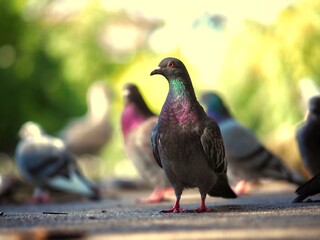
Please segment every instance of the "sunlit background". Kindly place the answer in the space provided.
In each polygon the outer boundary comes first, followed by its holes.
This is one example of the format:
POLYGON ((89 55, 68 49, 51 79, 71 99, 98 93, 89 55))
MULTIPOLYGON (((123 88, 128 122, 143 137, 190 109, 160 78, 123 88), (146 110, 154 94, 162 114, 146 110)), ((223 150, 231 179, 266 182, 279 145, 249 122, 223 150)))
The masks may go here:
POLYGON ((233 1, 225 0, 188 2, 174 1, 149 1, 57 0, 53 1, 21 0, 0 0, 0 153, 0 172, 13 170, 3 166, 12 158, 18 139, 17 132, 23 123, 30 120, 37 122, 51 135, 56 135, 70 119, 85 114, 87 110, 86 99, 86 92, 91 83, 104 80, 112 92, 111 113, 113 132, 112 138, 98 157, 97 171, 87 173, 97 178, 111 176, 135 176, 136 172, 124 155, 120 125, 120 117, 123 105, 121 90, 124 83, 133 82, 138 85, 148 104, 154 112, 159 113, 168 89, 167 83, 163 77, 149 77, 150 73, 165 56, 173 56, 183 60, 189 71, 197 94, 209 89, 219 91, 230 107, 233 114, 245 125, 254 130, 261 140, 275 152, 283 156, 290 166, 299 167, 300 161, 295 145, 294 136, 297 125, 305 118, 309 96, 319 93, 317 86, 320 82, 320 2, 316 0, 297 1, 291 0, 274 1, 254 0, 233 1))

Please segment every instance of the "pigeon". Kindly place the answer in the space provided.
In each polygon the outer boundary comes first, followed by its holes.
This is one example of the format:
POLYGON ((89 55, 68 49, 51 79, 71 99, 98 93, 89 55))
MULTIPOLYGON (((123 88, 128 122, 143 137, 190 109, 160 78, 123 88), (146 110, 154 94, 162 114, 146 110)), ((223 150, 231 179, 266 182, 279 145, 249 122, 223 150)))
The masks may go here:
POLYGON ((250 187, 247 181, 257 181, 260 179, 267 179, 284 180, 299 185, 305 182, 305 178, 298 173, 291 172, 283 163, 283 161, 268 150, 263 145, 257 138, 252 131, 244 126, 232 117, 227 107, 220 96, 214 92, 209 92, 202 94, 201 101, 206 106, 207 114, 216 120, 220 128, 224 143, 227 158, 229 165, 229 170, 228 172, 230 179, 235 179, 239 180, 234 189, 237 194, 244 194, 250 192, 250 187))
POLYGON ((64 143, 61 139, 50 136, 44 133, 43 129, 37 124, 33 122, 27 122, 20 129, 19 134, 21 139, 16 148, 15 157, 17 166, 22 176, 29 182, 35 186, 33 198, 34 203, 50 202, 50 193, 46 190, 53 189, 85 196, 91 199, 99 199, 99 193, 96 187, 82 175, 77 165, 74 157, 67 149, 64 143))
POLYGON ((18 191, 16 190, 26 190, 27 188, 26 184, 23 184, 23 181, 22 181, 17 177, 12 174, 8 174, 6 175, 0 174, 0 204, 4 202, 17 202, 17 198, 16 200, 15 195, 18 191))
POLYGON ((146 182, 154 188, 153 193, 147 198, 138 200, 141 203, 154 203, 164 201, 166 194, 170 194, 172 190, 171 186, 163 170, 159 167, 154 158, 150 142, 150 136, 151 130, 158 118, 147 106, 139 90, 135 84, 128 83, 123 86, 123 94, 125 102, 125 105, 122 113, 121 120, 122 131, 125 143, 125 150, 127 155, 132 161, 139 173, 146 182))
POLYGON ((313 176, 320 172, 320 95, 310 98, 309 103, 309 112, 305 123, 302 124, 297 131, 296 138, 301 155, 304 163, 306 167, 310 172, 313 176))
POLYGON ((295 191, 298 196, 292 201, 295 203, 302 202, 304 199, 310 196, 320 193, 320 171, 319 173, 302 185, 295 191))
POLYGON ((112 134, 112 128, 110 120, 110 115, 109 111, 110 107, 110 93, 105 83, 101 81, 97 81, 90 86, 87 92, 87 97, 88 111, 85 116, 80 117, 72 120, 60 131, 60 136, 64 141, 68 149, 74 154, 78 156, 85 155, 98 155, 100 152, 106 145, 111 138, 112 134))
POLYGON ((164 170, 174 190, 176 197, 176 202, 172 208, 161 212, 167 213, 184 212, 187 210, 180 208, 180 200, 182 193, 185 188, 198 188, 201 196, 201 206, 193 211, 196 212, 207 212, 213 210, 205 206, 206 195, 228 198, 236 198, 237 196, 233 191, 229 185, 227 177, 227 162, 225 158, 225 153, 223 141, 219 128, 215 120, 208 116, 197 100, 189 74, 184 64, 178 59, 170 57, 164 59, 160 62, 159 67, 152 71, 150 75, 160 74, 166 78, 169 84, 169 91, 156 124, 151 131, 151 142, 154 155, 157 162, 164 170))

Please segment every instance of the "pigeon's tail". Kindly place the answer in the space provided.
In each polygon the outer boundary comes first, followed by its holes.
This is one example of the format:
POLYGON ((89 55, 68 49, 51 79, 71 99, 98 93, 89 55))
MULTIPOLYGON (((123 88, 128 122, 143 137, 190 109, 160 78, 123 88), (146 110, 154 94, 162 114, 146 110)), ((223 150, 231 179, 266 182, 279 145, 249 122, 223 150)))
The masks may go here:
POLYGON ((291 202, 296 203, 302 202, 306 197, 307 199, 308 195, 302 194, 300 195, 299 195, 291 202))
POLYGON ((94 186, 91 186, 92 193, 89 197, 89 199, 94 200, 99 200, 101 199, 101 195, 99 190, 98 187, 94 186))
POLYGON ((83 195, 93 200, 97 200, 100 199, 100 194, 97 187, 87 180, 80 174, 76 171, 72 171, 69 177, 68 178, 61 176, 50 179, 48 183, 49 186, 54 188, 60 190, 72 193, 83 195))
POLYGON ((319 173, 302 185, 295 191, 298 196, 292 201, 296 203, 302 201, 309 196, 315 195, 316 194, 320 192, 320 173, 319 173))
POLYGON ((260 156, 260 163, 259 167, 261 170, 261 177, 264 177, 276 180, 284 180, 293 183, 297 185, 300 185, 306 182, 306 180, 300 173, 291 171, 282 163, 283 161, 279 158, 271 153, 265 150, 262 155, 261 153, 260 156))
POLYGON ((231 188, 225 175, 221 176, 219 176, 217 182, 214 186, 208 193, 210 196, 228 198, 237 198, 237 196, 231 188))
POLYGON ((306 178, 299 173, 297 172, 292 172, 288 178, 288 181, 297 185, 299 185, 299 186, 304 184, 305 182, 306 184, 306 178))

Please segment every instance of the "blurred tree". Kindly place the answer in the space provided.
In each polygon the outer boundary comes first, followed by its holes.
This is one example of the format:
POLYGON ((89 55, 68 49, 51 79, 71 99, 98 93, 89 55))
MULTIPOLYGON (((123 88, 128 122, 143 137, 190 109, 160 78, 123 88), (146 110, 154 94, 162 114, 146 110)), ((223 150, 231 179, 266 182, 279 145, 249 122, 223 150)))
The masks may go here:
POLYGON ((282 128, 294 131, 295 125, 304 118, 300 108, 300 97, 298 87, 298 83, 303 77, 310 76, 320 85, 320 70, 319 66, 320 58, 320 2, 316 0, 307 0, 295 4, 282 11, 282 12, 273 24, 265 25, 251 21, 247 21, 241 30, 234 38, 225 61, 222 77, 219 86, 229 102, 235 115, 248 126, 256 130, 259 135, 267 138, 282 128))
POLYGON ((92 3, 77 12, 71 12, 65 15, 58 14, 53 10, 52 1, 12 1, 0 0, 0 33, 0 85, 1 98, 0 105, 1 114, 0 123, 0 152, 12 152, 18 139, 17 134, 20 127, 25 121, 32 120, 41 124, 49 133, 53 133, 60 129, 68 118, 82 114, 86 111, 85 98, 86 89, 93 80, 107 79, 111 82, 112 77, 120 67, 119 63, 115 63, 102 48, 98 41, 101 27, 108 22, 111 16, 92 3))

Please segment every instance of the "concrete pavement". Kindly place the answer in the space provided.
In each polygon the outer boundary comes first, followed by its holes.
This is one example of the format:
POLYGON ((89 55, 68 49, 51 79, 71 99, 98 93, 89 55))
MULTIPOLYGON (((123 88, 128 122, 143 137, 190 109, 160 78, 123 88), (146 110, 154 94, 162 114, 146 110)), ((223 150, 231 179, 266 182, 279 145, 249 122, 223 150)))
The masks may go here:
MULTIPOLYGON (((147 195, 146 191, 132 192, 134 191, 119 192, 115 195, 107 196, 102 200, 97 202, 89 201, 78 201, 54 203, 43 205, 1 205, 0 209, 3 213, 0 217, 0 239, 52 239, 56 238, 65 239, 72 237, 76 239, 189 239, 320 239, 320 207, 319 202, 294 204, 290 202, 294 197, 295 186, 279 183, 271 183, 249 195, 242 196, 237 199, 228 200, 208 197, 207 204, 215 210, 210 213, 191 213, 169 214, 160 213, 160 209, 168 209, 174 202, 174 198, 161 204, 147 205, 136 204, 136 198, 147 195)), ((181 202, 182 207, 188 209, 195 209, 200 202, 198 192, 194 190, 186 190, 183 195, 181 202)))

